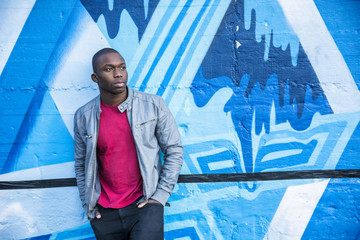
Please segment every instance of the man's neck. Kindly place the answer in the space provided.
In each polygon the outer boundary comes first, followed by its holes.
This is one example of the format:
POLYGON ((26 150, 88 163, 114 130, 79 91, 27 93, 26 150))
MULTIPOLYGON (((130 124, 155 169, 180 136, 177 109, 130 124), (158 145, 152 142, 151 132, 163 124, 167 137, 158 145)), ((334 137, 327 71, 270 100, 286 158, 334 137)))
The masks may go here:
POLYGON ((127 99, 128 93, 128 88, 126 91, 120 94, 115 94, 100 92, 100 95, 102 102, 106 104, 106 105, 115 106, 119 105, 127 99))

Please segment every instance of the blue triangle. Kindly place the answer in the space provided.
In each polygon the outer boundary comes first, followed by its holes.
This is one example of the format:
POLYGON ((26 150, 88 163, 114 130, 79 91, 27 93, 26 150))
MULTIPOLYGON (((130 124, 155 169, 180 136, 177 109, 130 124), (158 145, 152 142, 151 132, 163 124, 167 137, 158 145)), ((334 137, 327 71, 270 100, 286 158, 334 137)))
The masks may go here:
POLYGON ((17 153, 17 157, 13 158, 13 162, 11 162, 11 170, 14 171, 31 168, 73 161, 73 139, 68 130, 53 100, 48 92, 45 92, 43 100, 38 110, 37 114, 33 119, 33 128, 28 131, 26 139, 21 145, 17 153))

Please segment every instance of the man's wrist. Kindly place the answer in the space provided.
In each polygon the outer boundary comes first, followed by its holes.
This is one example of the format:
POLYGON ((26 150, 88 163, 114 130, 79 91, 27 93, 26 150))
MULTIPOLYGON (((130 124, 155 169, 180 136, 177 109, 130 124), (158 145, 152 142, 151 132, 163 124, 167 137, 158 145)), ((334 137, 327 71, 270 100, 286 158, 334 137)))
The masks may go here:
POLYGON ((160 202, 154 199, 150 198, 149 200, 148 198, 148 203, 155 203, 163 205, 160 203, 160 202))

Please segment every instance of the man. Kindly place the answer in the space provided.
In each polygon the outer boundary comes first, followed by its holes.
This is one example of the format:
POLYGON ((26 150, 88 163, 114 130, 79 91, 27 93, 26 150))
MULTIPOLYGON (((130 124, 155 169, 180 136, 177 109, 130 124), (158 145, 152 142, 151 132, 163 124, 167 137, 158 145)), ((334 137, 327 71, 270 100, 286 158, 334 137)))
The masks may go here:
POLYGON ((98 84, 100 95, 77 110, 74 119, 75 159, 75 172, 81 200, 97 239, 163 239, 163 209, 176 183, 183 161, 183 150, 177 126, 172 115, 161 97, 136 91, 127 87, 127 71, 124 59, 115 49, 105 48, 96 53, 92 60, 93 69, 92 80, 98 84), (163 154, 163 166, 160 157, 160 149, 163 154))

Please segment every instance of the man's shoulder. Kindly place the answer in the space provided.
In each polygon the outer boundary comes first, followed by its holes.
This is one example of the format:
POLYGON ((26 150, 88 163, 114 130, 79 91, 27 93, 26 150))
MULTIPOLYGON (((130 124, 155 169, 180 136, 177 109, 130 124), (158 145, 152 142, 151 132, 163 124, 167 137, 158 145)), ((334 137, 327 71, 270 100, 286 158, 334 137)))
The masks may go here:
POLYGON ((99 96, 98 96, 94 98, 76 110, 78 111, 75 112, 75 116, 83 115, 85 113, 89 111, 93 110, 96 105, 97 101, 99 101, 99 96))
POLYGON ((161 103, 161 101, 163 101, 162 97, 154 94, 147 93, 132 89, 134 93, 133 97, 138 100, 148 102, 150 102, 157 105, 161 103))

